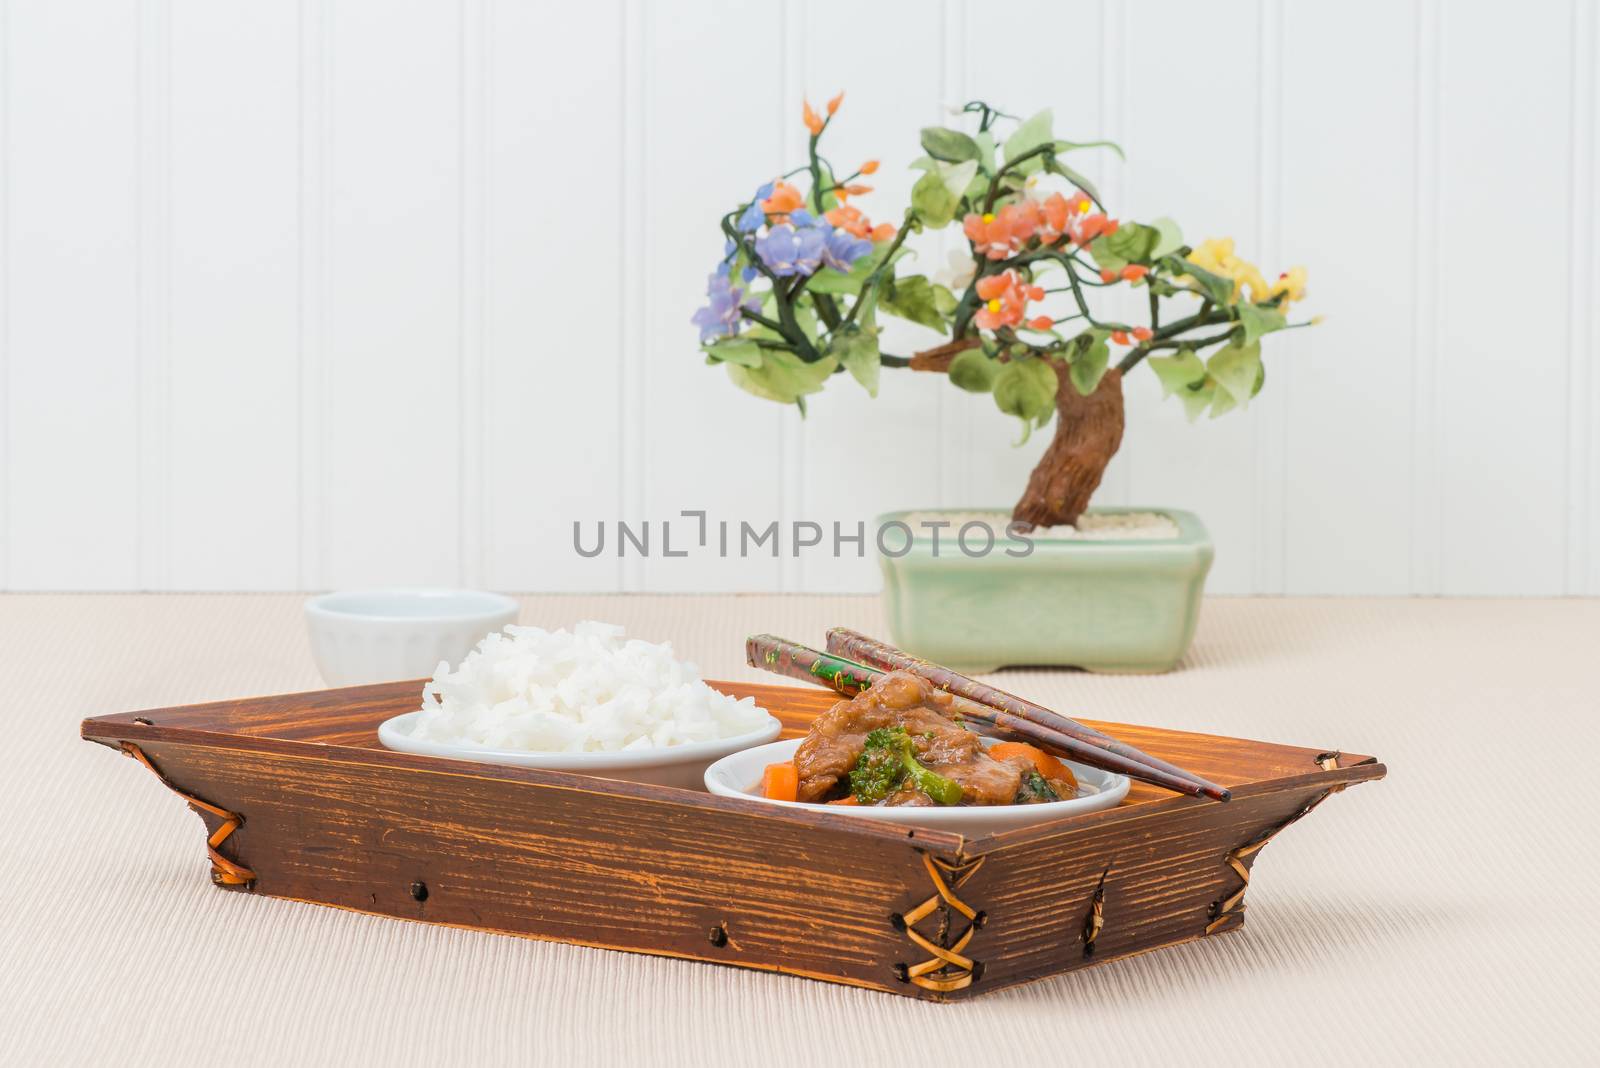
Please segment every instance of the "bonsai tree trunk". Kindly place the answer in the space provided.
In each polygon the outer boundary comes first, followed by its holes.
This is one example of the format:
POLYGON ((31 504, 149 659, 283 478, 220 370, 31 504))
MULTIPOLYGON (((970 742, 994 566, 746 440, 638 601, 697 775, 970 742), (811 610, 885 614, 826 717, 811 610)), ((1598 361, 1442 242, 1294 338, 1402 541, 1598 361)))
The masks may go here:
POLYGON ((1106 468, 1119 447, 1124 429, 1124 403, 1120 371, 1115 368, 1106 371, 1094 393, 1083 397, 1071 383, 1066 366, 1057 363, 1057 420, 1054 438, 1030 476, 1026 490, 1013 510, 1013 521, 1035 527, 1076 524, 1100 483, 1106 468))
MULTIPOLYGON (((1053 366, 1058 380, 1056 430, 1052 442, 1032 472, 1026 491, 1013 510, 1013 521, 1033 527, 1075 525, 1099 485, 1108 464, 1118 450, 1124 430, 1124 404, 1120 370, 1107 369, 1096 390, 1087 397, 1080 394, 1070 380, 1067 366, 1058 362, 1053 366)), ((915 370, 945 373, 956 355, 979 344, 975 338, 965 336, 912 356, 906 363, 915 370)))

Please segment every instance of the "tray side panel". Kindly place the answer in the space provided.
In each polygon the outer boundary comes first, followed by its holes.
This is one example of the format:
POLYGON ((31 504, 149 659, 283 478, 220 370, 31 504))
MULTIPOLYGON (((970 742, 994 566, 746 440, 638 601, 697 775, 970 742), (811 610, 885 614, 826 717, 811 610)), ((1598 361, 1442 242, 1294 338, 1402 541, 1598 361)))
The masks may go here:
POLYGON ((888 920, 896 908, 924 891, 926 875, 919 850, 837 830, 778 824, 759 815, 699 810, 628 796, 259 750, 151 741, 144 749, 162 773, 184 789, 245 818, 223 850, 256 873, 252 891, 404 918, 805 975, 916 996, 924 993, 896 979, 893 964, 906 958, 904 939, 888 920))

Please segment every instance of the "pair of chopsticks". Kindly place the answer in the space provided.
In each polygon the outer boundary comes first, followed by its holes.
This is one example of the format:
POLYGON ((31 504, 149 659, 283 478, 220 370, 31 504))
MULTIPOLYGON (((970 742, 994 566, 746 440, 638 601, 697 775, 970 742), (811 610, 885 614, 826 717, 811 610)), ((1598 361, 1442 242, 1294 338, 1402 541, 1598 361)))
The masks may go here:
POLYGON ((1186 795, 1226 801, 1231 797, 1229 790, 1048 709, 938 665, 911 656, 887 644, 842 627, 828 631, 826 653, 771 635, 756 635, 746 640, 747 663, 790 678, 820 683, 849 698, 866 689, 888 671, 905 671, 923 679, 954 698, 953 711, 989 733, 1022 739, 1091 766, 1118 773, 1186 795))

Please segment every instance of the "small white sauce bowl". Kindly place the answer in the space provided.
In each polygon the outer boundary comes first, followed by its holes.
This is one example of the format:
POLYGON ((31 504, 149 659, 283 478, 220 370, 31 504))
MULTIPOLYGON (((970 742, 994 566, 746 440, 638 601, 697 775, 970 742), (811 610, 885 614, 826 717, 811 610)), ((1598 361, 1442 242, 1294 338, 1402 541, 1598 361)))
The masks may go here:
MULTIPOLYGON (((1114 807, 1126 797, 1131 783, 1126 776, 1072 762, 1065 761, 1079 783, 1079 795, 1073 799, 1035 804, 984 806, 909 806, 895 807, 832 805, 772 800, 756 794, 765 766, 791 760, 803 739, 787 739, 735 753, 712 764, 705 772, 704 785, 713 794, 747 799, 765 804, 948 831, 974 836, 1005 831, 1114 807)), ((999 744, 999 739, 981 738, 986 748, 999 744)))
POLYGON ((380 589, 329 593, 308 600, 304 607, 313 655, 324 681, 332 687, 431 677, 441 660, 456 666, 483 637, 517 621, 519 603, 507 596, 480 591, 440 589, 380 589))
POLYGON ((737 751, 772 741, 781 732, 781 722, 769 715, 767 723, 758 730, 722 739, 647 749, 624 751, 579 751, 545 752, 488 748, 418 739, 411 736, 419 711, 399 715, 379 724, 379 741, 388 748, 414 754, 579 773, 605 778, 701 790, 708 764, 737 751))

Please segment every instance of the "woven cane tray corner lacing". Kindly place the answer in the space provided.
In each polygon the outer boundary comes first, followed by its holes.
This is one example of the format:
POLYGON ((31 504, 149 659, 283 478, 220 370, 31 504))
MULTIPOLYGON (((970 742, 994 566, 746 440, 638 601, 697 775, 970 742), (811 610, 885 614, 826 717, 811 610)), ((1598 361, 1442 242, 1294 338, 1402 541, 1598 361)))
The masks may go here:
POLYGON ((984 915, 963 901, 956 893, 983 865, 983 856, 963 863, 947 861, 924 852, 920 855, 937 892, 897 919, 895 923, 915 945, 931 955, 927 961, 902 967, 901 978, 923 989, 936 992, 950 992, 970 986, 982 974, 982 964, 964 953, 976 930, 983 925, 984 915), (940 913, 940 926, 934 940, 917 931, 916 925, 936 911, 940 913), (968 924, 962 932, 952 938, 950 932, 950 915, 952 911, 966 917, 968 924))
MULTIPOLYGON (((1286 820, 1226 855, 1225 862, 1239 877, 1241 884, 1236 891, 1216 906, 1215 917, 1207 924, 1204 933, 1210 935, 1230 920, 1246 911, 1243 900, 1250 881, 1250 869, 1244 862, 1268 843, 1276 835, 1305 816, 1329 797, 1345 789, 1348 783, 1339 783, 1318 794, 1286 820)), ((1338 770, 1341 752, 1320 753, 1314 762, 1324 770, 1338 770)))
POLYGON ((224 821, 207 839, 208 854, 212 865, 212 881, 220 885, 247 886, 255 881, 256 875, 252 870, 226 857, 219 851, 221 845, 245 822, 242 816, 205 801, 177 786, 160 771, 138 745, 125 741, 120 744, 121 750, 138 761, 154 774, 162 784, 182 798, 192 807, 209 813, 224 821))

